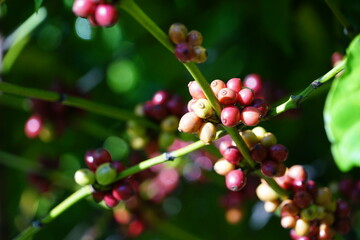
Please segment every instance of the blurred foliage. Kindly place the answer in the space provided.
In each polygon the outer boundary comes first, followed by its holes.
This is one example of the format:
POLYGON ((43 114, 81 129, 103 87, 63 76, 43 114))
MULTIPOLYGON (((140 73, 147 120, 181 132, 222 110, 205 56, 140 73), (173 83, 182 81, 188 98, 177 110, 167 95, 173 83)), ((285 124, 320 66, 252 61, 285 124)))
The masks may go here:
MULTIPOLYGON (((199 66, 210 83, 214 79, 226 80, 233 77, 244 77, 250 73, 259 73, 268 84, 274 99, 273 107, 291 93, 299 91, 331 68, 331 54, 336 51, 343 53, 351 40, 324 1, 296 0, 266 0, 240 1, 190 0, 154 1, 138 0, 138 4, 165 32, 173 22, 183 22, 188 28, 200 30, 204 37, 204 47, 208 48, 209 60, 199 66)), ((183 66, 145 30, 127 14, 120 10, 120 21, 115 27, 104 29, 90 27, 87 22, 76 18, 71 11, 72 0, 58 1, 43 1, 48 13, 46 20, 32 32, 31 37, 15 61, 10 71, 0 76, 2 80, 24 86, 49 90, 55 83, 60 83, 70 89, 79 91, 92 100, 131 110, 139 103, 148 100, 158 89, 166 89, 189 99, 187 84, 192 79, 183 66)), ((25 138, 24 125, 30 114, 31 105, 29 101, 14 96, 0 95, 1 132, 0 145, 1 150, 12 153, 35 162, 43 155, 60 158, 60 171, 64 178, 71 182, 74 170, 83 165, 83 156, 87 150, 105 145, 110 148, 118 141, 124 144, 126 123, 87 113, 82 113, 68 123, 63 134, 49 142, 25 138)), ((218 206, 218 198, 226 192, 222 177, 209 173, 211 181, 206 184, 185 183, 172 195, 180 200, 182 207, 178 214, 166 217, 166 221, 203 239, 265 239, 288 239, 288 231, 281 228, 277 217, 271 218, 269 223, 261 229, 248 227, 249 210, 242 224, 230 225, 224 220, 224 211, 218 206)), ((305 164, 310 171, 311 177, 324 185, 342 178, 332 159, 330 145, 325 134, 322 112, 329 83, 299 109, 285 114, 262 124, 267 130, 276 134, 280 142, 285 144, 290 150, 288 165, 305 164)), ((26 173, 0 165, 0 179, 2 186, 0 197, 0 239, 6 239, 15 235, 35 219, 40 217, 72 191, 71 185, 57 179, 52 193, 40 194, 27 181, 26 173)), ((111 214, 90 201, 84 201, 66 212, 37 235, 36 239, 76 239, 93 225, 100 224, 103 230, 99 239, 116 239, 117 227, 111 220, 111 214)), ((2 1, 0 7, 0 38, 8 36, 34 12, 34 1, 2 1)), ((356 32, 360 26, 360 2, 356 0, 339 0, 334 2, 356 32)), ((162 231, 153 227, 138 239, 173 239, 162 231)), ((115 153, 126 162, 128 151, 115 153)))

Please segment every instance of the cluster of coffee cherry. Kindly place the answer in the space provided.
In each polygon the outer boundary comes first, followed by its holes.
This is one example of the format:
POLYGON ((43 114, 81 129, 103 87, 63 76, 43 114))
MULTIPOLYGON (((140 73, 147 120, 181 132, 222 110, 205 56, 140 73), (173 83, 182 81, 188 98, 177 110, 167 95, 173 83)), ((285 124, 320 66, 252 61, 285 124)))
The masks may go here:
POLYGON ((79 169, 75 173, 74 177, 76 183, 82 186, 91 185, 94 187, 95 191, 92 195, 95 201, 99 202, 103 200, 107 207, 115 207, 120 201, 124 201, 129 199, 134 193, 134 188, 132 184, 131 179, 127 179, 121 180, 115 182, 117 174, 125 169, 124 165, 118 161, 112 161, 112 158, 108 151, 104 149, 97 149, 93 150, 89 150, 85 155, 85 163, 88 168, 79 169))
MULTIPOLYGON (((261 164, 261 170, 264 175, 268 177, 279 177, 284 175, 286 168, 283 162, 287 159, 288 153, 287 148, 281 144, 277 144, 277 140, 273 133, 268 132, 263 128, 258 126, 251 130, 240 131, 240 134, 250 151, 252 159, 256 162, 261 164)), ((214 165, 214 171, 220 175, 225 176, 226 184, 227 188, 232 191, 239 191, 246 185, 246 174, 240 167, 243 157, 236 145, 228 136, 218 139, 217 144, 219 150, 223 157, 218 160, 214 165)))
MULTIPOLYGON (((152 99, 141 105, 138 105, 135 110, 135 114, 145 117, 160 125, 161 129, 161 133, 154 132, 146 128, 145 126, 134 121, 128 121, 127 128, 127 132, 130 138, 130 143, 133 149, 140 150, 146 148, 153 148, 162 150, 166 150, 173 142, 175 138, 180 117, 184 114, 186 107, 182 97, 179 96, 166 91, 160 90, 153 95, 152 99), (157 139, 157 143, 151 143, 151 139, 157 139), (151 145, 157 145, 155 146, 149 146, 151 145)), ((150 150, 151 154, 155 150, 150 150)))
POLYGON ((118 17, 118 12, 115 3, 108 3, 103 0, 75 0, 73 4, 72 9, 73 13, 78 17, 87 18, 91 25, 95 26, 110 27, 116 24, 118 17))
POLYGON ((334 200, 331 191, 326 187, 319 188, 315 182, 307 179, 307 173, 303 167, 299 165, 294 165, 288 169, 284 176, 275 179, 280 186, 291 193, 289 199, 281 200, 277 193, 264 181, 257 187, 256 192, 259 199, 265 202, 264 205, 265 210, 269 212, 276 212, 279 208, 281 219, 281 226, 287 229, 291 229, 291 238, 295 240, 329 240, 334 238, 336 232, 343 234, 347 233, 351 229, 350 208, 348 203, 342 200, 334 200))
MULTIPOLYGON (((248 126, 253 126, 258 124, 261 118, 267 114, 268 106, 260 95, 262 84, 261 78, 255 74, 249 74, 242 83, 241 78, 233 78, 228 80, 226 84, 221 80, 215 80, 209 85, 220 103, 224 106, 221 112, 221 122, 224 126, 233 127, 239 124, 240 122, 248 126)), ((219 121, 217 119, 211 106, 202 89, 196 81, 191 81, 188 86, 190 94, 192 97, 188 104, 188 112, 181 118, 178 129, 183 132, 190 133, 198 133, 200 139, 207 144, 211 143, 215 139, 216 131, 216 125, 219 121)))
POLYGON ((171 41, 173 43, 176 45, 174 51, 175 55, 179 61, 184 62, 188 62, 192 61, 197 63, 201 63, 207 61, 207 52, 205 48, 201 46, 203 42, 203 38, 201 33, 196 30, 191 30, 189 33, 186 26, 180 23, 175 23, 170 26, 168 34, 171 41))

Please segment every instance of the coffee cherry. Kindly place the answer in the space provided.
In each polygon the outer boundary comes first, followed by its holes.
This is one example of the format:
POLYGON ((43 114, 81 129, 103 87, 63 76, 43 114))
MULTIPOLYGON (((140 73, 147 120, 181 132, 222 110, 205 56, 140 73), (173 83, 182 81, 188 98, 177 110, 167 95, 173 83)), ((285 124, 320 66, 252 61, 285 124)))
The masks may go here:
POLYGON ((264 204, 264 210, 267 212, 272 213, 276 211, 279 205, 279 202, 277 201, 265 201, 264 204))
POLYGON ((258 142, 258 140, 255 134, 250 130, 244 130, 246 131, 241 131, 240 134, 245 143, 249 149, 252 149, 258 142))
POLYGON ((200 46, 193 46, 194 54, 194 56, 190 59, 196 63, 202 63, 206 61, 208 56, 207 50, 204 47, 200 46))
POLYGON ((171 98, 171 94, 168 92, 163 90, 159 90, 161 91, 158 91, 153 95, 152 102, 154 105, 159 104, 166 104, 167 101, 171 98))
POLYGON ((332 240, 334 238, 335 234, 335 230, 328 225, 328 224, 323 223, 319 225, 318 239, 321 240, 332 240))
POLYGON ((171 115, 162 120, 161 125, 161 130, 167 132, 173 132, 177 130, 179 124, 179 120, 176 116, 172 115, 171 115))
POLYGON ((239 191, 245 186, 246 182, 246 176, 244 172, 240 169, 230 171, 225 177, 226 183, 227 188, 232 191, 239 191))
POLYGON ((304 236, 305 236, 309 233, 310 229, 310 223, 300 218, 296 221, 296 222, 294 230, 295 230, 296 235, 301 236, 299 237, 304 236))
POLYGON ((95 202, 97 202, 97 203, 102 201, 104 198, 104 197, 107 193, 108 192, 100 191, 96 191, 92 193, 92 196, 95 202))
POLYGON ((228 80, 226 84, 226 87, 235 91, 235 92, 239 92, 242 88, 242 83, 240 78, 232 78, 228 80))
POLYGON ((340 218, 349 217, 351 212, 351 209, 348 203, 342 200, 338 200, 337 203, 335 215, 340 218))
POLYGON ((185 104, 183 98, 178 95, 174 95, 166 102, 166 106, 170 113, 177 116, 181 117, 184 113, 184 108, 185 104))
POLYGON ((259 163, 263 162, 266 158, 268 154, 268 151, 266 147, 259 143, 255 145, 251 151, 251 157, 254 161, 259 163))
POLYGON ((201 119, 206 119, 212 116, 214 112, 214 111, 210 103, 207 99, 200 99, 196 101, 197 102, 193 104, 192 109, 198 117, 203 118, 201 119))
POLYGON ((91 16, 90 14, 87 18, 87 19, 90 24, 90 25, 95 27, 99 26, 99 25, 96 20, 95 17, 95 16, 93 13, 91 16))
POLYGON ((254 93, 251 89, 247 88, 242 88, 238 93, 238 101, 240 105, 245 106, 251 105, 254 99, 254 93))
POLYGON ((193 109, 193 105, 198 101, 196 99, 192 99, 188 102, 187 107, 188 112, 193 112, 194 110, 193 109))
POLYGON ((180 62, 187 62, 191 61, 191 59, 195 56, 195 52, 193 46, 189 44, 186 42, 182 42, 178 44, 177 44, 174 50, 174 53, 177 58, 180 62))
POLYGON ((258 198, 262 201, 277 201, 279 197, 277 193, 268 185, 265 183, 261 183, 256 189, 256 194, 258 198))
POLYGON ((259 123, 260 119, 260 115, 261 115, 260 111, 256 108, 251 106, 246 106, 241 112, 241 121, 242 121, 244 125, 251 126, 257 125, 259 123))
POLYGON ((316 199, 318 191, 318 189, 317 185, 313 180, 309 180, 308 182, 307 180, 306 189, 312 196, 314 200, 315 199, 316 199))
POLYGON ((307 179, 307 173, 303 166, 299 165, 293 165, 293 166, 289 168, 288 175, 290 177, 293 179, 302 181, 306 181, 307 179))
POLYGON ((96 170, 95 177, 98 183, 102 185, 107 185, 111 183, 115 180, 117 172, 116 169, 113 168, 110 163, 102 163, 96 170))
POLYGON ((352 180, 347 178, 341 180, 338 187, 339 187, 339 192, 343 195, 348 197, 351 196, 351 193, 354 188, 354 184, 352 180))
POLYGON ((217 80, 213 80, 210 85, 211 88, 215 96, 217 96, 220 90, 227 87, 226 86, 226 85, 222 80, 216 79, 217 80))
POLYGON ((25 128, 24 129, 25 135, 29 138, 34 138, 38 136, 42 129, 43 125, 41 117, 38 115, 34 114, 29 118, 25 124, 25 128))
POLYGON ((76 16, 85 18, 94 13, 97 2, 93 0, 75 0, 73 4, 72 9, 73 12, 76 16))
POLYGON ((261 167, 261 171, 265 176, 270 177, 274 177, 279 175, 279 163, 275 161, 271 160, 266 160, 262 162, 261 167))
POLYGON ((277 143, 277 139, 276 139, 275 135, 269 132, 266 132, 261 140, 261 144, 265 146, 265 147, 269 147, 277 143))
POLYGON ((230 162, 223 158, 220 158, 214 165, 214 170, 217 174, 225 176, 227 174, 231 171, 235 169, 235 165, 230 163, 230 162))
POLYGON ((222 124, 228 127, 233 127, 237 125, 239 123, 240 119, 240 113, 239 109, 235 106, 228 106, 224 108, 223 107, 221 114, 221 120, 222 124))
POLYGON ((318 209, 317 205, 313 204, 301 210, 300 215, 300 217, 306 221, 311 221, 318 217, 318 209))
POLYGON ((282 227, 287 229, 294 228, 296 223, 296 218, 294 216, 288 215, 281 218, 281 225, 282 227))
POLYGON ((307 182, 305 181, 297 180, 293 180, 292 187, 292 188, 294 191, 307 190, 307 182))
POLYGON ((189 112, 182 116, 182 117, 180 120, 178 130, 182 132, 189 133, 196 133, 200 128, 203 122, 201 118, 200 118, 193 112, 189 112))
POLYGON ((118 19, 118 13, 116 8, 114 5, 106 3, 102 3, 98 5, 97 4, 95 11, 95 18, 96 22, 99 26, 108 27, 114 26, 118 19))
POLYGON ((215 140, 216 134, 216 127, 213 123, 209 122, 203 123, 198 133, 199 139, 207 145, 211 143, 215 140))
POLYGON ((244 78, 243 85, 245 87, 247 87, 253 90, 255 94, 255 95, 260 93, 262 89, 262 81, 260 76, 256 74, 249 74, 244 78))
POLYGON ((265 117, 267 114, 269 109, 269 105, 262 99, 257 98, 255 99, 254 99, 251 105, 259 110, 261 114, 261 117, 265 117))
POLYGON ((266 132, 266 130, 262 127, 258 126, 254 128, 253 127, 252 131, 257 137, 259 142, 260 141, 263 139, 263 138, 266 132))
POLYGON ((187 40, 189 44, 194 45, 202 45, 203 39, 202 35, 199 31, 195 30, 191 30, 187 35, 187 40))
POLYGON ((272 145, 269 149, 269 157, 273 160, 277 161, 278 162, 283 162, 287 160, 288 154, 288 150, 284 145, 280 144, 274 144, 276 145, 272 145))
POLYGON ((99 166, 104 163, 111 162, 111 156, 109 152, 107 150, 103 149, 97 149, 95 150, 89 150, 85 155, 85 163, 88 167, 91 170, 95 171, 97 168, 99 166))
POLYGON ((293 216, 297 216, 299 214, 300 210, 295 204, 293 200, 287 199, 288 200, 284 200, 281 204, 281 215, 284 216, 289 216, 287 215, 293 216))
POLYGON ((206 97, 199 84, 195 81, 190 81, 192 82, 189 82, 188 86, 189 92, 193 99, 206 99, 206 97))
POLYGON ((237 147, 233 146, 229 146, 224 152, 223 157, 228 161, 233 164, 238 164, 243 158, 242 154, 240 152, 237 147))
POLYGON ((230 140, 223 140, 225 141, 221 141, 218 148, 221 154, 223 155, 226 149, 230 146, 232 146, 232 144, 230 140))
POLYGON ((313 201, 312 196, 306 191, 298 191, 294 193, 293 199, 294 203, 300 208, 305 208, 309 206, 313 201))
POLYGON ((116 199, 120 201, 121 200, 125 201, 129 199, 130 197, 134 195, 134 192, 132 188, 128 183, 124 182, 120 182, 114 185, 112 192, 112 196, 116 199))
POLYGON ((74 176, 75 182, 81 186, 85 186, 91 184, 93 184, 95 181, 95 175, 91 170, 84 168, 86 169, 80 169, 76 171, 74 176))
POLYGON ((233 90, 228 88, 224 88, 220 90, 217 96, 218 99, 220 103, 227 106, 230 105, 234 105, 237 101, 237 93, 233 90))
POLYGON ((110 163, 112 168, 116 169, 117 173, 119 173, 126 169, 125 165, 119 161, 114 161, 110 163))
POLYGON ((147 116, 158 121, 160 121, 165 118, 169 114, 165 104, 153 104, 150 108, 147 116))
POLYGON ((103 199, 107 207, 108 206, 110 208, 112 208, 116 206, 119 202, 111 193, 110 191, 109 193, 105 194, 105 197, 104 195, 103 199))
POLYGON ((184 25, 180 23, 175 23, 171 25, 169 29, 169 33, 168 34, 170 39, 174 44, 178 44, 182 42, 186 42, 186 39, 188 31, 185 25, 184 25))

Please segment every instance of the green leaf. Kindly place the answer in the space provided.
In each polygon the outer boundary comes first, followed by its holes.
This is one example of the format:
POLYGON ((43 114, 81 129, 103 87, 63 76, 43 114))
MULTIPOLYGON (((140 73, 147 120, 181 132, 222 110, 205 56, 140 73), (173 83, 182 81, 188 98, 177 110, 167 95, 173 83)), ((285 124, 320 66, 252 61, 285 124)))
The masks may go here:
POLYGON ((344 172, 351 170, 352 167, 360 167, 360 82, 360 34, 351 43, 347 51, 347 60, 344 73, 339 78, 335 80, 327 97, 324 112, 325 128, 329 139, 332 144, 332 153, 336 163, 340 170, 344 172))
POLYGON ((38 12, 38 11, 41 6, 43 2, 43 0, 34 0, 35 6, 35 11, 38 12))

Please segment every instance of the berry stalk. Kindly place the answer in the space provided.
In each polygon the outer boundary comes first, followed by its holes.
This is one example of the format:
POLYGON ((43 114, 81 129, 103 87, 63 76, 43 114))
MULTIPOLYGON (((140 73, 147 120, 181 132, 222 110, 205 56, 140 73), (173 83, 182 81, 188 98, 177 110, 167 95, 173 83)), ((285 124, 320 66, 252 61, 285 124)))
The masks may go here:
POLYGON ((74 107, 88 111, 94 113, 116 119, 121 120, 131 120, 136 121, 153 129, 157 130, 160 127, 144 118, 138 116, 131 112, 114 107, 99 103, 77 97, 70 96, 55 92, 37 89, 23 87, 8 83, 4 82, 0 82, 0 90, 6 93, 13 94, 20 96, 34 98, 52 102, 59 102, 64 105, 74 107))

